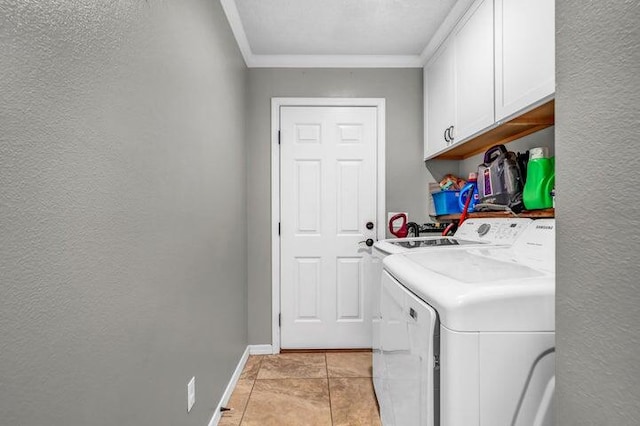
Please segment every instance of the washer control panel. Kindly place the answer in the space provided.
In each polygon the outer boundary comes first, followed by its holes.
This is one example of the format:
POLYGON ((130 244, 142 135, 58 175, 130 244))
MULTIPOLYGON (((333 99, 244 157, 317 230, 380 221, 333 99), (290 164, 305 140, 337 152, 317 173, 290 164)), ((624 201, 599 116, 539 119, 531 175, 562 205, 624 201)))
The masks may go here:
POLYGON ((484 242, 495 244, 512 245, 533 220, 526 218, 487 218, 485 219, 469 219, 463 223, 455 234, 456 239, 484 242))
POLYGON ((478 235, 481 237, 487 234, 489 231, 491 227, 491 225, 487 223, 484 223, 480 225, 477 230, 478 235))

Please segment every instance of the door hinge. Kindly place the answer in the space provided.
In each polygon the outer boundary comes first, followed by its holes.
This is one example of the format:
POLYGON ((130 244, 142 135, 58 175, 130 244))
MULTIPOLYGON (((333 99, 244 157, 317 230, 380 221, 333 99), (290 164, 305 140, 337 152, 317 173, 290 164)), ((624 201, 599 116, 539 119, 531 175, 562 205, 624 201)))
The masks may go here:
POLYGON ((281 132, 279 129, 278 134, 278 145, 282 144, 281 143, 281 132))
POLYGON ((281 233, 281 224, 279 221, 278 228, 278 234, 280 237, 281 233))
POLYGON ((279 314, 278 317, 278 324, 280 328, 281 326, 281 314, 279 314))

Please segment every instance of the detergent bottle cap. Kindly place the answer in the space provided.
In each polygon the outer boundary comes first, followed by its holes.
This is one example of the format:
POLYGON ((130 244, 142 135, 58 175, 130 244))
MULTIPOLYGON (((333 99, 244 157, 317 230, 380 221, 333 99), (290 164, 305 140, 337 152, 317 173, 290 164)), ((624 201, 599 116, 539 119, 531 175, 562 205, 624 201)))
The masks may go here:
POLYGON ((532 148, 529 153, 529 160, 532 160, 544 158, 548 158, 549 156, 548 152, 548 148, 544 147, 538 147, 536 148, 532 148))

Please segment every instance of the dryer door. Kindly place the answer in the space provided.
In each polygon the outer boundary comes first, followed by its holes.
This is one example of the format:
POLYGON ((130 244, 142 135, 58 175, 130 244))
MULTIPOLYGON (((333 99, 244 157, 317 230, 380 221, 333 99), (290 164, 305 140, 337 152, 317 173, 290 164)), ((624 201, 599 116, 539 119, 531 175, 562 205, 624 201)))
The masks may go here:
POLYGON ((381 342, 382 360, 384 364, 382 395, 378 395, 383 425, 412 426, 433 426, 435 410, 434 371, 437 367, 434 358, 434 335, 437 323, 437 315, 434 309, 411 293, 389 274, 385 271, 382 276, 381 317, 381 342))

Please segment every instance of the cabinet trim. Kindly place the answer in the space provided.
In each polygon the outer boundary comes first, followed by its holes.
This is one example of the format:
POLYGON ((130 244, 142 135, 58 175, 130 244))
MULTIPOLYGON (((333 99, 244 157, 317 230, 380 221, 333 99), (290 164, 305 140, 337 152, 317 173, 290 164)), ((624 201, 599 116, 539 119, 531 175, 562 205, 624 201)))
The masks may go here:
POLYGON ((533 109, 525 110, 525 112, 508 121, 495 123, 495 125, 464 141, 457 142, 448 149, 440 152, 426 158, 426 160, 438 159, 451 160, 461 160, 483 152, 490 147, 499 144, 505 144, 512 141, 554 125, 555 121, 555 105, 553 99, 542 104, 532 105, 533 109))

